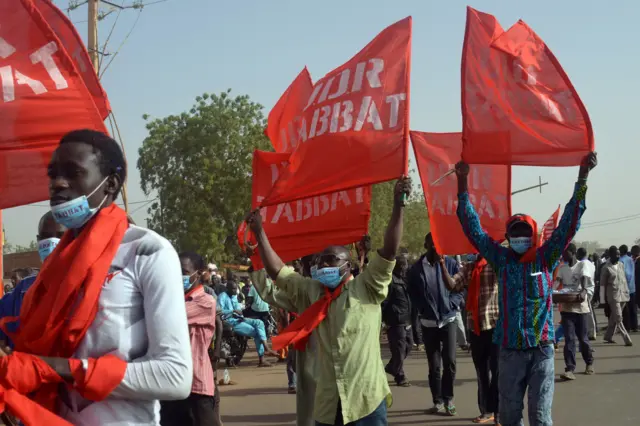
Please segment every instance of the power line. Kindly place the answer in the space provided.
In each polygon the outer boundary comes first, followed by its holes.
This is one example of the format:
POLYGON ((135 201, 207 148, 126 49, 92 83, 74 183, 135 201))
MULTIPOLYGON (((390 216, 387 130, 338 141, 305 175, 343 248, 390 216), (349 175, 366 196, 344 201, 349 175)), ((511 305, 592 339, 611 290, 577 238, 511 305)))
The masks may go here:
POLYGON ((623 223, 634 220, 640 219, 640 214, 632 214, 634 215, 629 215, 616 218, 606 219, 598 221, 588 222, 581 226, 581 229, 586 228, 598 227, 623 223))

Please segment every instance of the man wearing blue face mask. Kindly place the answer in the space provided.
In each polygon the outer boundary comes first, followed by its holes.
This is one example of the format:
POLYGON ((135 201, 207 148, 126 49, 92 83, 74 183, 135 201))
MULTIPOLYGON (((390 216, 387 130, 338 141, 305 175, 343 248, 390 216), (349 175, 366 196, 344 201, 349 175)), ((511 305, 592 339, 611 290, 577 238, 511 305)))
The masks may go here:
MULTIPOLYGON (((60 240, 66 229, 66 228, 55 221, 51 212, 47 212, 40 220, 38 227, 37 241, 38 241, 39 253, 42 263, 52 253, 60 240)), ((0 299, 0 318, 9 317, 18 317, 24 296, 27 291, 35 281, 36 275, 34 274, 19 281, 14 290, 0 299)), ((0 330, 0 339, 3 339, 6 345, 13 348, 13 341, 0 330)), ((15 332, 18 327, 18 322, 6 324, 9 332, 15 332)))
POLYGON ((490 237, 483 228, 467 191, 468 165, 462 161, 455 166, 458 179, 458 201, 457 214, 468 239, 493 268, 498 279, 500 312, 493 336, 494 343, 500 346, 499 368, 499 418, 503 426, 523 426, 523 397, 528 393, 529 425, 534 426, 551 426, 554 385, 554 336, 552 302, 552 272, 558 263, 562 254, 575 235, 580 225, 580 219, 586 209, 586 183, 589 172, 597 165, 596 153, 591 153, 583 158, 573 196, 566 206, 559 224, 549 239, 541 247, 537 247, 538 234, 536 222, 527 215, 514 215, 506 223, 506 235, 510 248, 504 247, 490 237))

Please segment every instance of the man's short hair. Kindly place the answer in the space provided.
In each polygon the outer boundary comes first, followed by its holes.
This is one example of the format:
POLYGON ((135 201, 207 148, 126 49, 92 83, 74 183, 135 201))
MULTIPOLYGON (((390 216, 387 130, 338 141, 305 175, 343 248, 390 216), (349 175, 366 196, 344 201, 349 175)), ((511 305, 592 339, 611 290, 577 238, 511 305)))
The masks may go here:
POLYGON ((192 263, 193 266, 199 271, 203 271, 205 268, 205 263, 203 257, 198 254, 194 252, 187 251, 179 254, 179 258, 182 259, 189 259, 192 263))
POLYGON ((627 254, 629 250, 627 245, 621 245, 619 248, 619 250, 621 254, 622 255, 627 254))
POLYGON ((576 245, 573 243, 569 243, 566 249, 566 251, 567 251, 574 254, 576 253, 576 245))
POLYGON ((587 251, 585 248, 581 247, 577 249, 577 256, 579 259, 583 259, 583 258, 587 257, 587 251))
MULTIPOLYGON (((117 175, 121 181, 121 186, 124 185, 127 176, 126 163, 123 153, 118 143, 111 137, 101 132, 89 129, 82 129, 69 132, 61 138, 60 144, 77 142, 92 145, 94 153, 99 157, 100 170, 103 176, 117 175)), ((121 187, 117 190, 120 191, 121 187)))

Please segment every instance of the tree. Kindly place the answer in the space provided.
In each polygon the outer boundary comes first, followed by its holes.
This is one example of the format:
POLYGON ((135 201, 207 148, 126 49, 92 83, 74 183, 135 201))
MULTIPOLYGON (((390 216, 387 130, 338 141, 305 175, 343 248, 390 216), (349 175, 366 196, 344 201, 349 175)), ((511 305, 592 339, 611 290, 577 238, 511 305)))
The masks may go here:
POLYGON ((38 249, 38 243, 32 240, 28 246, 15 245, 9 242, 5 242, 3 245, 3 254, 30 252, 37 251, 38 249))
POLYGON ((270 145, 263 132, 266 123, 262 111, 262 106, 251 101, 247 95, 232 97, 230 89, 218 95, 205 94, 196 98, 196 102, 189 111, 148 122, 146 126, 149 133, 139 150, 139 159, 137 165, 141 175, 141 186, 145 195, 157 194, 158 199, 148 210, 149 215, 148 226, 170 240, 178 250, 192 250, 219 262, 236 261, 241 258, 239 248, 235 239, 236 231, 251 203, 252 152, 256 149, 268 149, 270 145))

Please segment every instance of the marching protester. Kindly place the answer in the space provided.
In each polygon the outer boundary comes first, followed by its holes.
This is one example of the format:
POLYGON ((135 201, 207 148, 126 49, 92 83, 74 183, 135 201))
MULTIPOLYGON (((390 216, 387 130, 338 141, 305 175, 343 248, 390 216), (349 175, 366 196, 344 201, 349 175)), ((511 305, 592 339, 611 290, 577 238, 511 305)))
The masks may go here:
POLYGON ((54 251, 46 260, 34 283, 24 297, 17 332, 11 336, 17 351, 4 358, 11 362, 14 356, 36 355, 71 386, 58 387, 55 383, 41 385, 32 398, 52 411, 58 399, 58 415, 75 425, 130 424, 159 424, 159 400, 181 400, 189 396, 193 373, 186 314, 182 298, 180 265, 177 254, 169 242, 152 231, 128 224, 126 213, 114 204, 126 178, 126 166, 123 154, 115 140, 102 133, 90 130, 78 130, 65 135, 54 153, 48 168, 51 209, 55 220, 68 229, 54 251))
POLYGON ((224 320, 233 327, 234 332, 254 339, 255 344, 259 358, 259 367, 271 367, 270 363, 264 359, 265 355, 277 357, 277 353, 271 350, 268 346, 267 337, 264 324, 261 320, 250 318, 245 318, 243 315, 242 307, 238 301, 238 287, 235 281, 229 280, 226 286, 226 291, 218 295, 218 306, 224 316, 224 320))
POLYGON ((394 191, 393 210, 384 238, 384 245, 370 260, 363 272, 353 279, 351 272, 353 264, 349 250, 340 246, 330 246, 319 255, 313 268, 311 279, 301 276, 285 265, 271 246, 262 226, 262 218, 258 210, 247 215, 247 224, 256 237, 259 253, 268 274, 275 281, 278 288, 288 295, 301 315, 284 331, 273 339, 275 347, 293 344, 296 349, 304 350, 308 336, 312 333, 317 337, 317 379, 313 418, 319 426, 360 424, 387 425, 387 409, 391 396, 381 358, 379 338, 381 323, 381 312, 380 305, 386 297, 402 235, 405 197, 411 193, 411 182, 409 178, 398 180, 394 191))
POLYGON ((635 260, 630 256, 627 244, 619 246, 620 256, 619 261, 623 264, 629 292, 629 300, 625 306, 623 312, 623 321, 626 329, 631 332, 638 332, 638 321, 636 300, 635 271, 635 260))
MULTIPOLYGON (((38 226, 37 240, 39 249, 39 255, 42 262, 53 252, 66 230, 64 226, 56 222, 50 210, 41 217, 38 226)), ((19 281, 14 290, 10 293, 4 295, 0 301, 0 318, 11 317, 19 317, 24 297, 27 291, 36 280, 36 275, 34 274, 19 281)), ((8 346, 13 349, 13 341, 5 334, 0 331, 0 337, 4 342, 3 347, 8 346)), ((14 322, 6 324, 7 330, 11 333, 15 333, 18 328, 18 322, 14 322)))
POLYGON ((219 425, 215 414, 216 410, 214 396, 215 387, 214 374, 209 354, 209 348, 214 336, 216 321, 216 300, 204 291, 201 280, 205 267, 203 258, 198 254, 191 252, 184 252, 179 255, 182 273, 182 278, 190 338, 193 366, 193 379, 190 396, 183 400, 161 402, 161 426, 188 425, 196 426, 219 425))
POLYGON ((541 247, 537 246, 538 236, 536 223, 531 217, 521 214, 510 217, 506 225, 506 238, 509 243, 509 248, 504 247, 490 237, 482 227, 479 217, 469 198, 468 183, 469 165, 460 161, 455 168, 458 181, 458 202, 457 213, 463 229, 468 239, 495 270, 500 282, 499 300, 502 308, 493 337, 495 343, 501 346, 499 365, 499 410, 501 424, 509 426, 521 425, 523 418, 523 399, 528 392, 529 410, 529 424, 540 426, 552 425, 552 410, 554 386, 554 336, 552 306, 552 283, 549 278, 562 253, 572 240, 579 227, 581 217, 586 209, 585 197, 587 188, 586 183, 589 171, 597 165, 596 153, 590 153, 583 159, 573 196, 567 205, 560 221, 550 238, 541 247))
MULTIPOLYGON (((586 280, 587 300, 590 312, 586 317, 587 327, 587 336, 590 341, 596 340, 597 332, 597 321, 593 301, 595 293, 595 282, 596 266, 588 257, 586 249, 582 247, 577 249, 576 255, 578 262, 578 280, 586 280)), ((592 347, 592 352, 594 351, 592 347)))
POLYGON ((594 290, 593 275, 591 268, 591 264, 586 261, 586 252, 583 248, 581 252, 582 259, 579 263, 576 258, 576 246, 572 243, 567 246, 563 254, 564 263, 560 267, 558 278, 565 290, 579 293, 579 301, 574 303, 568 302, 562 302, 560 310, 562 328, 565 338, 564 352, 565 372, 560 376, 565 380, 575 380, 576 358, 576 337, 586 366, 585 374, 590 375, 594 374, 593 365, 594 361, 593 352, 589 342, 587 322, 592 318, 589 302, 594 290))
POLYGON ((406 281, 406 273, 408 269, 408 260, 406 255, 400 255, 396 257, 396 264, 392 273, 392 279, 389 285, 388 295, 386 299, 382 304, 382 319, 387 327, 387 332, 389 348, 391 352, 391 358, 385 367, 385 371, 394 378, 397 385, 405 387, 410 386, 403 369, 404 361, 409 354, 413 347, 413 341, 411 329, 411 301, 408 291, 406 281))
POLYGON ((245 311, 245 316, 249 318, 254 318, 260 320, 264 325, 267 337, 270 337, 270 331, 268 327, 268 323, 270 316, 270 310, 269 306, 260 296, 254 285, 251 285, 246 299, 246 304, 248 307, 245 311))
POLYGON ((498 281, 493 267, 479 254, 475 261, 467 266, 465 277, 468 279, 467 308, 469 328, 471 332, 470 340, 472 357, 476 372, 478 384, 478 406, 481 414, 472 421, 475 423, 487 423, 493 421, 499 425, 498 363, 499 355, 499 346, 493 342, 494 331, 499 317, 498 288, 498 281))
POLYGON ((611 246, 608 251, 609 259, 602 267, 600 282, 605 290, 605 300, 609 307, 609 314, 608 323, 603 342, 612 344, 616 343, 613 339, 614 333, 619 332, 622 336, 626 346, 632 346, 632 341, 623 323, 622 313, 625 305, 630 299, 629 288, 627 282, 625 267, 620 260, 620 250, 615 246, 611 246))
POLYGON ((420 322, 423 341, 426 350, 429 368, 429 384, 432 395, 433 406, 428 412, 435 414, 445 413, 452 416, 457 414, 453 400, 454 396, 454 384, 456 372, 457 327, 456 320, 458 309, 462 301, 462 296, 459 292, 453 292, 457 285, 453 278, 460 272, 455 258, 441 256, 436 250, 431 233, 425 236, 424 247, 426 251, 410 269, 407 277, 408 287, 411 295, 412 301, 416 306, 420 322))

